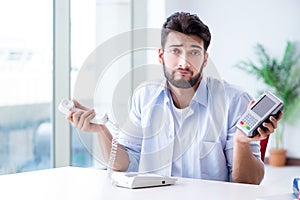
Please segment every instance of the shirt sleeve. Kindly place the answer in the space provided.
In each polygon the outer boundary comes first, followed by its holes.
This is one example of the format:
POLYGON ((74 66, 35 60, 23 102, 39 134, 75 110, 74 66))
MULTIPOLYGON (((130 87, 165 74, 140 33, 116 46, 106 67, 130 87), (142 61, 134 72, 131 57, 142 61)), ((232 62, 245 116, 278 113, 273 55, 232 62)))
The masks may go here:
POLYGON ((139 167, 140 154, 141 152, 142 136, 141 119, 140 102, 139 97, 141 96, 139 91, 138 93, 135 93, 132 99, 132 104, 128 119, 124 126, 121 129, 118 139, 118 143, 122 145, 127 151, 129 158, 129 162, 130 160, 129 166, 127 170, 129 172, 137 172, 139 167))

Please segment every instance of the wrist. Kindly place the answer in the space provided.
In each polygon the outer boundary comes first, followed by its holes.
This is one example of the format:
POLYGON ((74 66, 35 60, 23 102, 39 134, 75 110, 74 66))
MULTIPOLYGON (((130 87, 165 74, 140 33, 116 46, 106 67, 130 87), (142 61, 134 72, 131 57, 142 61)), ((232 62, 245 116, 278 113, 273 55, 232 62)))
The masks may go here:
POLYGON ((97 127, 98 131, 96 132, 105 132, 103 131, 107 130, 107 128, 105 124, 98 124, 97 127))
POLYGON ((240 144, 248 144, 251 140, 251 138, 247 137, 244 133, 237 128, 234 138, 234 142, 240 144))

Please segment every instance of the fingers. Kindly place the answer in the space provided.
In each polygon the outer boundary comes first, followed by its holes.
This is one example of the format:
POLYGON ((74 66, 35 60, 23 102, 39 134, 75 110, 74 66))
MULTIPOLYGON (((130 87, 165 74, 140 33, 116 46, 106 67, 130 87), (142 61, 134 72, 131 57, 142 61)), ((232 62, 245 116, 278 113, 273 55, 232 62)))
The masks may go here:
POLYGON ((281 112, 277 119, 275 117, 271 116, 269 117, 270 123, 268 123, 264 122, 263 125, 265 127, 269 130, 270 133, 273 133, 274 131, 278 126, 278 121, 282 118, 282 114, 281 112))
POLYGON ((78 101, 74 100, 72 100, 76 109, 71 110, 66 116, 66 119, 73 124, 74 127, 79 130, 83 132, 96 132, 103 128, 104 125, 100 126, 97 124, 90 123, 92 119, 96 116, 95 110, 94 109, 90 109, 81 105, 78 101))
POLYGON ((74 112, 72 115, 72 120, 74 127, 82 131, 87 131, 89 130, 91 125, 90 122, 95 116, 96 115, 94 110, 82 111, 81 109, 80 111, 74 112))
POLYGON ((66 115, 66 119, 70 122, 72 123, 73 121, 73 117, 72 117, 74 112, 72 111, 71 111, 66 115))
POLYGON ((278 120, 274 117, 272 115, 269 119, 271 123, 268 124, 272 124, 271 125, 273 128, 273 130, 277 128, 278 125, 277 124, 278 120))
POLYGON ((251 100, 248 105, 248 110, 255 102, 255 100, 251 100))
POLYGON ((90 110, 92 111, 89 115, 88 112, 84 114, 86 114, 87 115, 83 117, 85 117, 84 123, 83 121, 83 126, 81 127, 86 127, 90 126, 90 122, 96 115, 95 111, 94 110, 90 110))
POLYGON ((270 136, 271 132, 268 130, 264 131, 263 129, 259 127, 258 130, 259 134, 256 136, 254 136, 260 140, 264 139, 268 137, 269 134, 270 136))
POLYGON ((83 120, 85 119, 81 118, 81 115, 83 115, 84 111, 80 110, 80 111, 75 112, 72 114, 72 118, 75 129, 76 127, 77 129, 80 122, 80 119, 83 120))
POLYGON ((284 113, 282 112, 281 111, 278 117, 277 116, 277 120, 278 122, 281 118, 282 119, 284 113))
POLYGON ((278 121, 282 118, 283 114, 282 112, 281 112, 277 119, 275 117, 271 116, 270 115, 269 121, 270 119, 270 123, 268 123, 264 122, 263 125, 266 129, 266 130, 261 129, 263 128, 258 128, 258 131, 260 136, 257 136, 263 139, 267 137, 269 135, 273 133, 278 126, 278 121))
POLYGON ((85 107, 82 105, 77 101, 73 99, 74 100, 72 100, 76 108, 78 108, 84 110, 90 110, 86 107, 85 107))
POLYGON ((80 130, 84 131, 86 129, 83 127, 86 127, 90 125, 90 120, 88 120, 89 116, 94 114, 94 110, 90 110, 81 114, 76 127, 77 128, 80 130))

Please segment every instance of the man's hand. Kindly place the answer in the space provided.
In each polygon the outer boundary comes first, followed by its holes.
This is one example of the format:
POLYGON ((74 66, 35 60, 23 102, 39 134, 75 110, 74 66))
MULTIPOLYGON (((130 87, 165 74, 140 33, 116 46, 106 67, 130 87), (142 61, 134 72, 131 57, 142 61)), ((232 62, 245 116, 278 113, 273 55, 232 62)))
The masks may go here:
POLYGON ((81 109, 78 111, 70 111, 66 117, 68 121, 70 121, 74 126, 76 128, 83 132, 98 132, 104 129, 105 127, 105 125, 101 125, 90 123, 90 122, 96 115, 95 111, 92 109, 87 108, 81 105, 78 101, 74 100, 72 100, 74 103, 75 107, 81 109))
MULTIPOLYGON (((235 138, 236 141, 244 143, 248 143, 252 141, 258 141, 262 140, 266 138, 271 134, 275 132, 273 131, 277 128, 278 124, 278 121, 282 118, 283 114, 282 111, 277 119, 271 115, 269 119, 271 121, 268 123, 264 122, 263 125, 266 129, 267 130, 264 130, 261 128, 260 127, 257 129, 259 134, 258 134, 252 138, 250 138, 248 137, 239 130, 237 129, 236 133, 235 138)), ((248 109, 253 105, 255 101, 253 100, 251 100, 248 106, 248 109)))
MULTIPOLYGON (((67 120, 73 123, 74 127, 78 129, 83 132, 93 132, 97 133, 100 145, 103 158, 108 162, 109 158, 111 152, 112 136, 106 126, 102 124, 94 124, 89 122, 96 116, 95 110, 82 106, 78 101, 74 100, 71 101, 73 101, 76 108, 81 109, 77 111, 71 111, 66 115, 67 120)), ((128 169, 129 163, 129 158, 128 154, 126 150, 123 146, 119 144, 118 147, 113 169, 117 171, 125 171, 128 169)))

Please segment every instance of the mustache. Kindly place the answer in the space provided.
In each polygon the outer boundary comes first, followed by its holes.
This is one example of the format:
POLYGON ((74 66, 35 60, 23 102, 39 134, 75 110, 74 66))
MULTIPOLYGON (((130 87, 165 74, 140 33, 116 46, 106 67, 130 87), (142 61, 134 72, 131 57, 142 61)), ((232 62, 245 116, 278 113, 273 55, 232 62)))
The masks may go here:
POLYGON ((180 68, 176 68, 175 71, 180 71, 178 70, 183 71, 190 73, 193 73, 191 72, 193 71, 188 68, 184 68, 178 67, 180 68))

